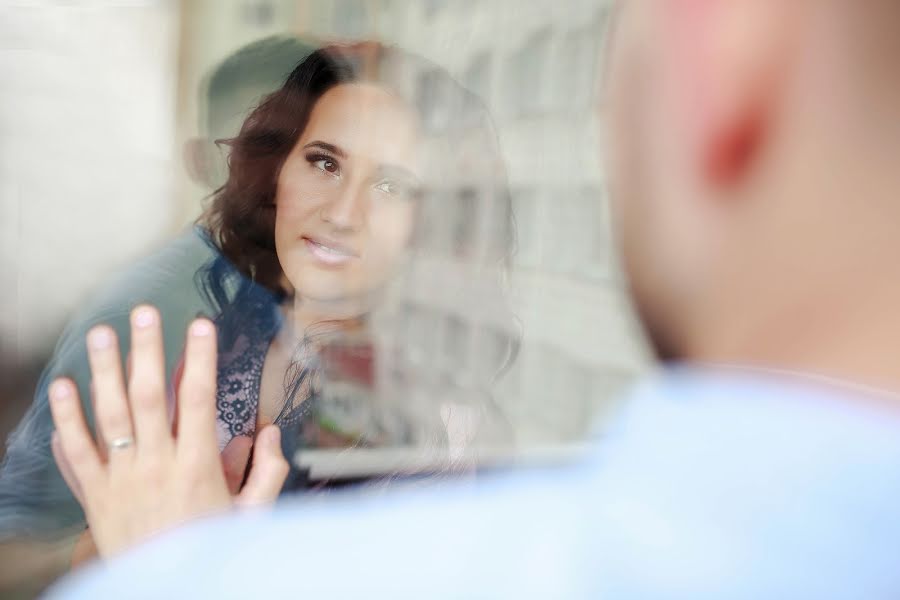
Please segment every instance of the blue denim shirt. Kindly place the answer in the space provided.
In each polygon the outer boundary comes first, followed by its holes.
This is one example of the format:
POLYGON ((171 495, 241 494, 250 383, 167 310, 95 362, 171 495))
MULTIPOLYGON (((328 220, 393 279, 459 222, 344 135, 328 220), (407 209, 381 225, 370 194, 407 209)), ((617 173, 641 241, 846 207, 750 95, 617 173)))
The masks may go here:
POLYGON ((85 344, 86 333, 93 326, 104 322, 116 330, 121 348, 127 348, 130 340, 129 313, 138 303, 152 303, 160 309, 163 320, 167 372, 172 373, 182 350, 187 324, 200 313, 211 315, 215 313, 196 284, 197 273, 219 255, 203 229, 194 226, 160 249, 110 279, 96 295, 88 300, 68 324, 38 382, 32 404, 7 441, 6 455, 0 469, 0 541, 24 536, 55 539, 84 527, 83 511, 59 473, 51 452, 50 437, 54 427, 47 399, 48 386, 58 376, 69 376, 77 383, 89 421, 92 417, 89 391, 90 375, 85 344))

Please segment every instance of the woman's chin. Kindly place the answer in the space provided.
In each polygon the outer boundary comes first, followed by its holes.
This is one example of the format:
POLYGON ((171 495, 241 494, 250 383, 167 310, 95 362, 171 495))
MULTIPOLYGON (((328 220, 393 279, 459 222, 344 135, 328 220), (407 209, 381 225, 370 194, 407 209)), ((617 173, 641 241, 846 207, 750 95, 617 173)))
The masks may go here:
POLYGON ((315 285, 305 285, 299 284, 293 285, 296 291, 294 307, 305 311, 309 310, 328 318, 350 319, 360 316, 369 310, 370 294, 360 290, 346 287, 315 285))

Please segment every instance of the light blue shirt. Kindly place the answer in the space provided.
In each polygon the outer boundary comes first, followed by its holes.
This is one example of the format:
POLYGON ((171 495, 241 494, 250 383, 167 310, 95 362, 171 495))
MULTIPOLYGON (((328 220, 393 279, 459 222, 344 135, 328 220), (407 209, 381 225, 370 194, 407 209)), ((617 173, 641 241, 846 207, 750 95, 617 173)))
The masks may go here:
POLYGON ((555 469, 514 472, 482 479, 475 485, 454 484, 369 497, 353 494, 324 501, 297 500, 286 502, 273 511, 210 519, 165 534, 111 562, 76 573, 50 591, 53 598, 313 598, 381 598, 896 598, 900 597, 900 404, 870 402, 867 393, 769 377, 673 371, 637 389, 622 419, 581 464, 555 469))

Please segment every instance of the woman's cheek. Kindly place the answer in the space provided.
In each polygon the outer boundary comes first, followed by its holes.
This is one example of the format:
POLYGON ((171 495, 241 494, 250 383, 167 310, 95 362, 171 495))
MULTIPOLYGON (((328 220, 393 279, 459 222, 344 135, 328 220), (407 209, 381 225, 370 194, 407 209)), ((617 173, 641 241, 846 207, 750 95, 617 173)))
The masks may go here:
POLYGON ((384 207, 378 212, 374 229, 377 233, 376 237, 380 247, 386 249, 389 254, 399 256, 411 240, 414 218, 414 212, 411 203, 399 203, 384 207))
POLYGON ((276 203, 276 237, 281 231, 287 236, 289 232, 294 237, 298 236, 307 231, 311 225, 315 225, 312 218, 316 217, 317 207, 321 205, 321 200, 314 194, 307 193, 303 195, 285 193, 276 203))

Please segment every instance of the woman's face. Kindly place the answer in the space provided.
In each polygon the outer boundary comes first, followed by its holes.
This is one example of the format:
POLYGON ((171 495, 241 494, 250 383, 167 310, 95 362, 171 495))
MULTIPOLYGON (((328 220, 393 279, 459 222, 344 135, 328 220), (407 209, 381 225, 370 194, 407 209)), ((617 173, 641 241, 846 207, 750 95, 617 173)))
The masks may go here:
POLYGON ((327 91, 315 105, 305 129, 284 163, 277 180, 275 234, 276 251, 283 271, 300 298, 320 302, 357 302, 385 282, 409 240, 415 216, 415 198, 420 179, 420 168, 416 160, 417 133, 415 119, 400 99, 375 86, 367 84, 341 84, 327 91))

